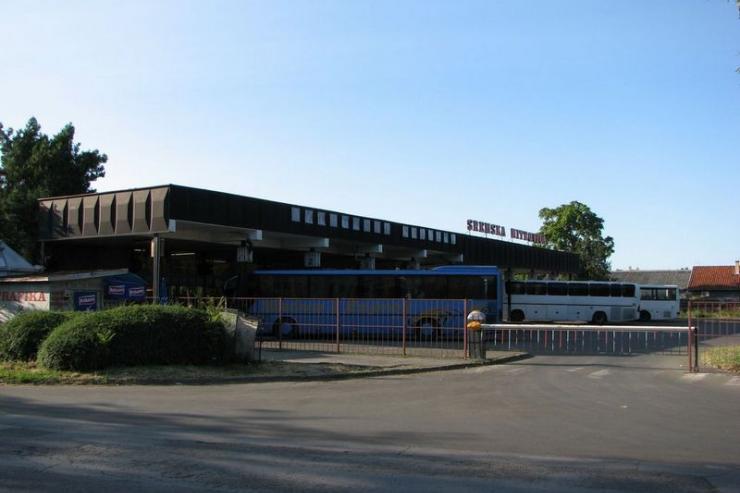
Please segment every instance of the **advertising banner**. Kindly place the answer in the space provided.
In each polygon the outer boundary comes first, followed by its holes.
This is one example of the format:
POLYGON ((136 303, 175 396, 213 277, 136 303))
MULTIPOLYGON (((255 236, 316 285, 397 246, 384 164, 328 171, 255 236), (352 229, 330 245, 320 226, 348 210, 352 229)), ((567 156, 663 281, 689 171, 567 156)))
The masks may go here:
POLYGON ((7 321, 20 311, 33 310, 49 310, 49 299, 50 297, 48 292, 39 290, 35 286, 33 291, 25 291, 29 288, 18 286, 2 286, 0 289, 0 323, 7 321))
POLYGON ((98 304, 97 293, 94 291, 79 291, 74 293, 74 311, 93 311, 98 309, 98 304))

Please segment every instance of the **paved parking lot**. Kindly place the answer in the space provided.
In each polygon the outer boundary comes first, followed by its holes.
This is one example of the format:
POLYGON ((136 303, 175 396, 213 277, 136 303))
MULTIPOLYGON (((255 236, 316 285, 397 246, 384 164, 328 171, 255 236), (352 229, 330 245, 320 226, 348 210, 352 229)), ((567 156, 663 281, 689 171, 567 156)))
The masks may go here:
POLYGON ((537 357, 509 365, 416 375, 333 382, 281 383, 211 386, 53 387, 0 387, 0 491, 57 490, 63 482, 67 490, 222 491, 382 491, 386 490, 443 491, 466 489, 472 491, 681 491, 740 491, 740 377, 721 374, 685 374, 683 357, 647 356, 625 357, 537 357))

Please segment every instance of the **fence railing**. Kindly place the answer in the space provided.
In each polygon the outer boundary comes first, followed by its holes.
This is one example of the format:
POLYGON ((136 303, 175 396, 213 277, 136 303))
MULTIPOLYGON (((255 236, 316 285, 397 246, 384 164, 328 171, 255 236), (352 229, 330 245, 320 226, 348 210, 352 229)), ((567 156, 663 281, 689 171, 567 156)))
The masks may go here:
POLYGON ((689 302, 687 314, 688 318, 688 324, 695 327, 695 332, 692 343, 693 361, 692 370, 696 371, 714 368, 740 370, 740 302, 720 302, 698 301, 693 300, 689 302))
MULTIPOLYGON (((264 348, 273 349, 463 357, 467 356, 466 316, 473 307, 471 300, 311 298, 233 298, 225 299, 179 298, 171 302, 204 307, 222 305, 256 317, 262 322, 258 338, 264 348)), ((508 351, 524 351, 535 354, 601 354, 618 355, 644 353, 684 355, 689 353, 689 329, 685 326, 604 325, 510 324, 484 325, 486 346, 489 350, 508 351)))
MULTIPOLYGON (((459 299, 364 299, 342 298, 228 298, 223 306, 235 309, 259 319, 261 328, 257 336, 263 347, 270 349, 371 353, 457 357, 465 357, 467 345, 465 323, 470 307, 470 301, 459 299)), ((171 301, 187 305, 205 307, 218 305, 218 300, 197 298, 179 298, 171 301)))
POLYGON ((687 355, 689 350, 689 329, 684 326, 669 327, 665 326, 625 325, 532 324, 484 324, 488 348, 499 350, 517 350, 535 354, 599 354, 618 355, 648 353, 687 355))

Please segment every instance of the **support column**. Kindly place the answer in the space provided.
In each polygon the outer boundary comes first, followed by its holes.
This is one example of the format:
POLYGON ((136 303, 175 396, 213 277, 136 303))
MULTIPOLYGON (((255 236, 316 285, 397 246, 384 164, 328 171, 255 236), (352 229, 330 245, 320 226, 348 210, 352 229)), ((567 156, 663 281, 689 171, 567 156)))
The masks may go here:
POLYGON ((158 234, 155 233, 151 241, 151 246, 150 250, 152 259, 152 291, 154 302, 158 304, 160 299, 160 290, 161 274, 160 270, 161 264, 160 265, 161 253, 161 239, 158 234))
POLYGON ((507 299, 507 321, 510 322, 511 320, 511 305, 512 301, 511 294, 510 284, 513 279, 513 275, 511 267, 507 267, 505 274, 505 283, 504 283, 507 299))

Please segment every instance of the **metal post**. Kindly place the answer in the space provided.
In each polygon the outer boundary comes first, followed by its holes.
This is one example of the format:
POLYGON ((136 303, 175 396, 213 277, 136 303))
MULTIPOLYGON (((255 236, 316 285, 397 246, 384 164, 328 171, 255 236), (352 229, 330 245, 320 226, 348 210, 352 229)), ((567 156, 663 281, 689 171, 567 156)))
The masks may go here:
POLYGON ((336 318, 336 352, 340 354, 340 302, 339 298, 335 298, 336 318))
POLYGON ((688 302, 688 312, 687 316, 688 320, 688 341, 687 345, 689 362, 689 373, 694 371, 693 357, 693 353, 692 349, 693 341, 691 311, 691 299, 688 302))
POLYGON ((278 335, 278 339, 279 345, 278 347, 281 351, 282 347, 282 327, 283 323, 282 310, 282 298, 278 298, 278 320, 277 318, 278 323, 277 327, 278 335))
POLYGON ((506 288, 507 300, 507 321, 511 323, 511 310, 512 298, 511 293, 510 286, 512 279, 512 272, 510 266, 506 272, 506 281, 504 284, 506 288))
POLYGON ((407 323, 407 299, 403 297, 402 302, 402 353, 405 357, 407 354, 407 343, 406 339, 407 323))
POLYGON ((468 300, 466 299, 464 300, 463 321, 463 333, 464 337, 463 346, 463 358, 469 358, 469 346, 467 325, 468 307, 468 300))
POLYGON ((152 293, 155 304, 159 304, 160 296, 160 238, 158 234, 154 234, 150 246, 150 252, 152 259, 152 293))
POLYGON ((698 372, 700 367, 699 360, 699 346, 698 331, 698 327, 693 327, 693 335, 694 339, 693 343, 694 349, 694 362, 695 360, 694 368, 694 372, 698 372))

